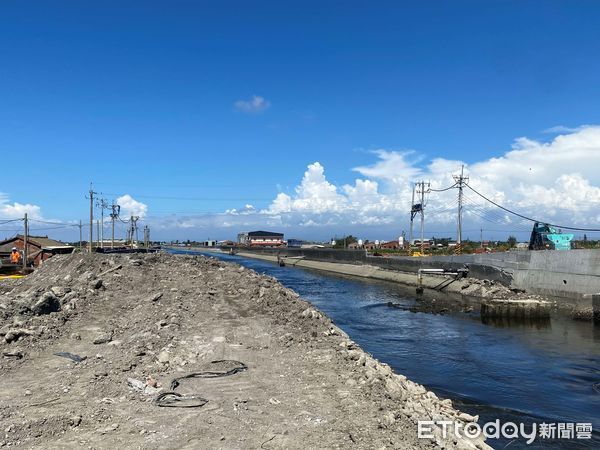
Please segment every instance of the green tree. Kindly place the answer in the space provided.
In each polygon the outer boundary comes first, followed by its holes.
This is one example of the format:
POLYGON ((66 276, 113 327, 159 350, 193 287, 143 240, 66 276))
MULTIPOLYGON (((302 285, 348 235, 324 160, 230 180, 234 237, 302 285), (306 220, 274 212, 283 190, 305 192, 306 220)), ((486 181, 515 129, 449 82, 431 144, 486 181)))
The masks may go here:
POLYGON ((513 248, 516 246, 517 242, 517 238, 513 236, 509 236, 507 242, 507 243, 509 246, 509 248, 513 248))

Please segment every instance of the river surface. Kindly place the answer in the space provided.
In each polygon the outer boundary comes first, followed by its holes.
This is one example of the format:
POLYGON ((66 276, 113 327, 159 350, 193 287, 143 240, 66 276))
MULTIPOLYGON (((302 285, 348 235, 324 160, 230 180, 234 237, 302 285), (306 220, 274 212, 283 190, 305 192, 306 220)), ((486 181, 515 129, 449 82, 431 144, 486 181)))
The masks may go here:
POLYGON ((600 326, 558 317, 542 322, 510 324, 483 324, 477 313, 451 312, 443 314, 420 312, 414 289, 391 283, 343 276, 293 267, 280 267, 275 263, 222 254, 207 255, 236 263, 276 278, 284 285, 294 290, 325 313, 357 343, 379 360, 388 364, 397 372, 425 386, 440 396, 452 399, 458 408, 471 414, 480 414, 480 424, 499 419, 503 423, 557 423, 561 422, 592 423, 594 431, 592 440, 537 440, 528 446, 523 439, 487 439, 488 444, 495 448, 600 448, 600 392, 593 386, 600 381, 600 326))

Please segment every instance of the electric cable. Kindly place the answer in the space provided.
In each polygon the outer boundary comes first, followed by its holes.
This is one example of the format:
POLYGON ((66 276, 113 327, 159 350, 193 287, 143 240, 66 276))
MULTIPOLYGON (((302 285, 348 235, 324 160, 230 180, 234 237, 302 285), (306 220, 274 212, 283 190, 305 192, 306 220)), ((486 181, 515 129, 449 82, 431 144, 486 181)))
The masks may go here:
POLYGON ((596 232, 600 232, 600 229, 584 228, 565 226, 560 225, 551 223, 545 221, 532 218, 516 212, 509 209, 493 201, 477 191, 469 185, 465 183, 465 186, 485 200, 499 208, 514 215, 522 218, 529 221, 534 222, 543 223, 553 227, 569 230, 582 231, 596 232))

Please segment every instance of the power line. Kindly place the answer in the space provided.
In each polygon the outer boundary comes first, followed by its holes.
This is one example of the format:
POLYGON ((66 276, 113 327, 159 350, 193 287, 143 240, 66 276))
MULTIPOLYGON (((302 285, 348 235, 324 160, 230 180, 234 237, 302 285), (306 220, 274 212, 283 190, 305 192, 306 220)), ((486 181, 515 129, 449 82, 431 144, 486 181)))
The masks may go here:
MULTIPOLYGON (((507 221, 507 217, 501 215, 496 211, 485 207, 485 205, 482 205, 465 195, 464 198, 468 207, 468 211, 480 217, 485 220, 490 222, 494 222, 494 218, 500 225, 508 225, 507 221)), ((516 224, 510 224, 524 229, 530 231, 529 228, 522 225, 516 224)))
POLYGON ((458 182, 446 188, 442 189, 430 189, 431 192, 442 192, 455 188, 457 186, 458 182))
MULTIPOLYGON (((190 197, 168 196, 139 195, 138 195, 134 194, 131 196, 135 198, 145 199, 168 200, 193 201, 269 201, 273 201, 272 197, 268 198, 248 197, 222 197, 224 198, 216 197, 190 197)), ((119 194, 109 193, 103 193, 103 195, 114 196, 119 196, 119 194)))
POLYGON ((75 227, 79 227, 79 225, 66 222, 48 221, 46 221, 38 219, 29 219, 30 222, 35 222, 53 225, 61 225, 65 227, 69 227, 70 226, 75 227))
POLYGON ((549 223, 542 220, 535 219, 516 212, 509 209, 497 203, 483 195, 467 184, 466 187, 481 197, 485 200, 499 208, 514 215, 522 218, 529 221, 534 222, 545 223, 550 226, 563 229, 579 231, 600 232, 600 229, 581 228, 565 226, 549 223))

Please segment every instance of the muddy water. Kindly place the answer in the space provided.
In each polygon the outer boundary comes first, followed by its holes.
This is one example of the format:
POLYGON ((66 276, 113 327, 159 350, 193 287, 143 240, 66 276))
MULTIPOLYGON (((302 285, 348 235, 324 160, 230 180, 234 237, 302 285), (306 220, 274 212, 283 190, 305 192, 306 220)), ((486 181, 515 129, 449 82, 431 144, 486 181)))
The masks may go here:
POLYGON ((545 322, 517 323, 499 322, 483 324, 476 310, 469 312, 454 311, 450 308, 442 308, 443 314, 421 312, 420 304, 432 302, 422 302, 415 299, 414 290, 390 283, 339 276, 297 268, 283 267, 268 262, 218 254, 221 259, 232 261, 277 278, 284 285, 293 289, 324 312, 366 350, 412 380, 423 384, 441 396, 452 398, 460 409, 480 416, 480 423, 497 420, 528 423, 591 422, 595 431, 592 441, 538 440, 528 447, 523 440, 502 439, 487 441, 495 448, 600 448, 600 392, 594 389, 594 384, 600 382, 600 326, 556 317, 545 322))

